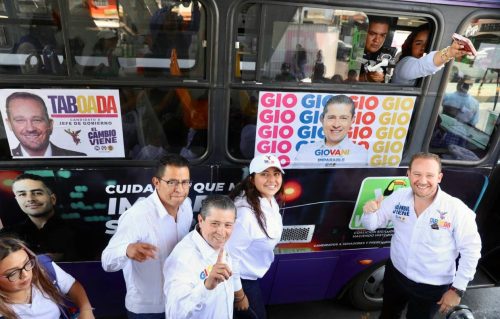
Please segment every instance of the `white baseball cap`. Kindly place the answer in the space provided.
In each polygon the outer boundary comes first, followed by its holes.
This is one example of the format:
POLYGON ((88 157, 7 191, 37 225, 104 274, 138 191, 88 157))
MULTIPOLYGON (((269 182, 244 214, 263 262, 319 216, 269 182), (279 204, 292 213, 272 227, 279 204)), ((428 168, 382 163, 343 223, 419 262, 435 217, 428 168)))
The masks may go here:
POLYGON ((274 167, 278 168, 281 172, 283 175, 284 173, 278 158, 272 155, 260 155, 255 157, 254 157, 250 164, 249 168, 249 172, 250 174, 255 173, 259 173, 265 170, 270 167, 274 167))

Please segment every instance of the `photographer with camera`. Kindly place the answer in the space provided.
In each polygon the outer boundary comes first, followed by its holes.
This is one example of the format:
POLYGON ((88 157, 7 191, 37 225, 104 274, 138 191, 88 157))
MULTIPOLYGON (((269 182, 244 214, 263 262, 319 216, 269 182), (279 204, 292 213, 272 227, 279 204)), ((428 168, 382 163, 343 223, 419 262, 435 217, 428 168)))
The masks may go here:
POLYGON ((375 82, 384 83, 385 81, 386 67, 380 67, 375 70, 369 70, 368 67, 372 66, 372 63, 376 64, 382 52, 384 42, 389 32, 389 27, 390 23, 388 18, 374 16, 369 18, 369 23, 365 45, 365 50, 363 58, 366 62, 361 67, 359 79, 360 82, 375 82))

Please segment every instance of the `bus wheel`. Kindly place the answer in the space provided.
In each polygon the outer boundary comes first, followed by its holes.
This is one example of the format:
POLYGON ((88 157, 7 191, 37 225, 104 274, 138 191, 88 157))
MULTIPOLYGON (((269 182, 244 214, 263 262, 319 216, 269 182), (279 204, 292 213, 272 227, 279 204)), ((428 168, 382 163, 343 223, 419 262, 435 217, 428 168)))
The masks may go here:
POLYGON ((369 311, 370 310, 377 310, 382 307, 383 295, 383 280, 385 269, 385 262, 368 269, 355 279, 348 293, 351 304, 358 309, 369 311))

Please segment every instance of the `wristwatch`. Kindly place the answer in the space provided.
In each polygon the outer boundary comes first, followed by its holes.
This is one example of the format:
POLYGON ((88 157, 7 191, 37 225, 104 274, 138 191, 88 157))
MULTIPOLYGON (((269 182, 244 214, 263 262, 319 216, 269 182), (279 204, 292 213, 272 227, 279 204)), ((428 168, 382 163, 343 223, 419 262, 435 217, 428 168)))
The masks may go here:
POLYGON ((454 291, 461 299, 464 296, 465 292, 466 291, 458 289, 453 286, 452 286, 448 289, 454 291))

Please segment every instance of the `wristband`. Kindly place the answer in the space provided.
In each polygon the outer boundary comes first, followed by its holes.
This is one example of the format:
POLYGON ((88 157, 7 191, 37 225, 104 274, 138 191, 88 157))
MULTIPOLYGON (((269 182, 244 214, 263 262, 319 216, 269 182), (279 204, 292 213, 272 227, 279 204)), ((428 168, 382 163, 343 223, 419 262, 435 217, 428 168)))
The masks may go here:
POLYGON ((449 48, 450 48, 449 46, 441 50, 440 51, 440 56, 442 60, 446 63, 453 59, 453 57, 450 57, 448 54, 449 48))
POLYGON ((234 298, 234 303, 237 303, 243 301, 246 297, 246 296, 244 293, 243 296, 239 298, 234 297, 236 298, 234 298))
POLYGON ((465 292, 464 290, 457 289, 456 287, 452 286, 450 286, 449 290, 454 291, 461 299, 464 296, 465 292))

